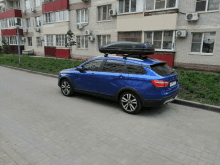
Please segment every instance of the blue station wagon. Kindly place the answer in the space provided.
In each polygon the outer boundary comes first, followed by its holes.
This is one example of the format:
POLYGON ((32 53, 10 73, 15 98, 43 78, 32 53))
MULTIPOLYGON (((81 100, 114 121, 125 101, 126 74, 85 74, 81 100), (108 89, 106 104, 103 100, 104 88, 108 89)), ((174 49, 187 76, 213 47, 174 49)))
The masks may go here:
POLYGON ((142 107, 155 107, 163 105, 168 103, 174 100, 177 96, 179 92, 178 76, 177 72, 166 64, 166 62, 150 58, 144 59, 140 59, 127 57, 115 56, 104 56, 102 57, 97 57, 85 62, 76 68, 66 69, 60 72, 58 81, 58 85, 61 89, 62 94, 65 96, 70 96, 77 92, 84 92, 90 94, 101 96, 112 99, 119 102, 123 110, 128 113, 138 113, 142 107))

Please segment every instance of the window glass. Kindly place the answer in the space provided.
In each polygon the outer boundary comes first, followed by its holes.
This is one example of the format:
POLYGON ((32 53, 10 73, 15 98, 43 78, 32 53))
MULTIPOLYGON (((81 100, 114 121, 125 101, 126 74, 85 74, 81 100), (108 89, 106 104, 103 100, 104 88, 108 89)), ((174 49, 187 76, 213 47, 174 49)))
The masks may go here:
POLYGON ((144 66, 139 65, 135 65, 131 63, 126 63, 127 71, 129 74, 146 74, 146 72, 144 68, 142 67, 144 66))
POLYGON ((213 53, 215 38, 215 33, 204 33, 203 43, 202 52, 203 53, 213 53))
POLYGON ((144 37, 144 43, 151 44, 152 44, 152 32, 145 32, 144 37))
POLYGON ((136 0, 131 0, 131 12, 135 12, 136 10, 136 0))
POLYGON ((80 23, 80 10, 77 10, 77 23, 80 23))
POLYGON ((173 31, 166 31, 164 32, 163 43, 163 49, 172 49, 172 45, 173 35, 173 31))
POLYGON ((119 13, 123 13, 124 4, 124 0, 119 0, 119 13))
POLYGON ((219 10, 219 6, 220 0, 209 0, 208 3, 208 8, 209 12, 211 10, 219 10))
POLYGON ((112 72, 119 73, 123 73, 125 72, 124 68, 125 70, 125 66, 123 61, 111 60, 107 60, 103 68, 103 72, 112 72))
POLYGON ((84 65, 83 64, 83 69, 89 71, 99 71, 102 61, 103 60, 95 60, 93 61, 92 61, 84 65))
POLYGON ((32 46, 32 37, 28 37, 28 46, 32 46))
POLYGON ((161 9, 165 8, 165 0, 156 0, 155 9, 161 9))
POLYGON ((161 49, 162 37, 162 32, 154 32, 154 44, 153 44, 155 48, 160 49, 161 49))
POLYGON ((98 7, 98 21, 101 21, 101 15, 102 11, 101 13, 102 7, 98 7))
POLYGON ((80 36, 77 36, 76 40, 77 48, 80 48, 80 36))
POLYGON ((197 0, 196 5, 196 11, 205 11, 206 7, 206 0, 197 0))
POLYGON ((200 52, 202 40, 202 33, 197 33, 193 34, 192 44, 191 51, 192 52, 200 52))
POLYGON ((166 8, 172 8, 176 6, 176 0, 167 0, 166 8))
POLYGON ((85 22, 85 10, 81 10, 81 22, 85 22))
POLYGON ((124 13, 129 12, 129 0, 125 0, 125 7, 124 12, 126 12, 124 13))
POLYGON ((161 64, 152 65, 150 66, 153 71, 161 76, 166 76, 170 75, 173 71, 173 69, 169 67, 169 66, 164 63, 159 63, 161 64))
POLYGON ((107 6, 103 6, 103 20, 106 20, 107 18, 107 6))
POLYGON ((146 0, 146 10, 154 10, 154 0, 146 0))

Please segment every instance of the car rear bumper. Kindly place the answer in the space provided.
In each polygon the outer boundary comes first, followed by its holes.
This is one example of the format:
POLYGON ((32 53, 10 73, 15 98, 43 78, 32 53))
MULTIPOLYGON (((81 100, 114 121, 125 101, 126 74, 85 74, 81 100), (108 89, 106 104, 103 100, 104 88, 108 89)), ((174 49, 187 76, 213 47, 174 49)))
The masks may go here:
POLYGON ((172 101, 176 98, 179 93, 179 90, 177 91, 173 94, 169 96, 162 98, 164 99, 158 100, 151 100, 147 99, 143 100, 142 106, 145 107, 156 107, 160 106, 164 104, 166 104, 172 101))

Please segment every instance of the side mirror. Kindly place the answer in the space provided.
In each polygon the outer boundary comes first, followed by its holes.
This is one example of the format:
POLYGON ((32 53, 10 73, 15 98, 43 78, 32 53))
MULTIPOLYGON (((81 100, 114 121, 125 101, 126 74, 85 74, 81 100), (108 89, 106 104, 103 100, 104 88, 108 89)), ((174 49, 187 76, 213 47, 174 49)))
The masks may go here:
POLYGON ((82 72, 84 70, 82 69, 84 68, 80 67, 75 68, 78 70, 76 71, 82 72))

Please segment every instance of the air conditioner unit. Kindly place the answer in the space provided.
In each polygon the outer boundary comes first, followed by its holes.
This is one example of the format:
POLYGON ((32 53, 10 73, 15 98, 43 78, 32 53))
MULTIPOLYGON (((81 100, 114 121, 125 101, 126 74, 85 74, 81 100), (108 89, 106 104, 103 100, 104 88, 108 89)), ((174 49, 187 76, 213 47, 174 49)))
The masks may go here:
POLYGON ((26 10, 22 10, 22 14, 26 14, 27 13, 26 10))
POLYGON ((187 31, 185 30, 177 30, 176 33, 176 37, 186 37, 187 35, 187 31))
POLYGON ((84 26, 81 24, 77 24, 77 29, 81 30, 81 28, 82 30, 84 26))
POLYGON ((199 14, 197 13, 187 13, 186 16, 186 20, 189 21, 194 21, 198 20, 199 14))
POLYGON ((95 39, 93 36, 89 36, 89 40, 92 41, 96 40, 95 39))
POLYGON ((116 16, 117 14, 116 9, 110 9, 109 11, 109 15, 112 16, 116 16))
POLYGON ((86 30, 85 33, 86 35, 90 35, 91 34, 90 30, 86 30))
POLYGON ((33 12, 36 12, 36 9, 35 8, 31 8, 32 13, 33 12))
POLYGON ((40 28, 36 28, 36 32, 40 32, 40 28))

